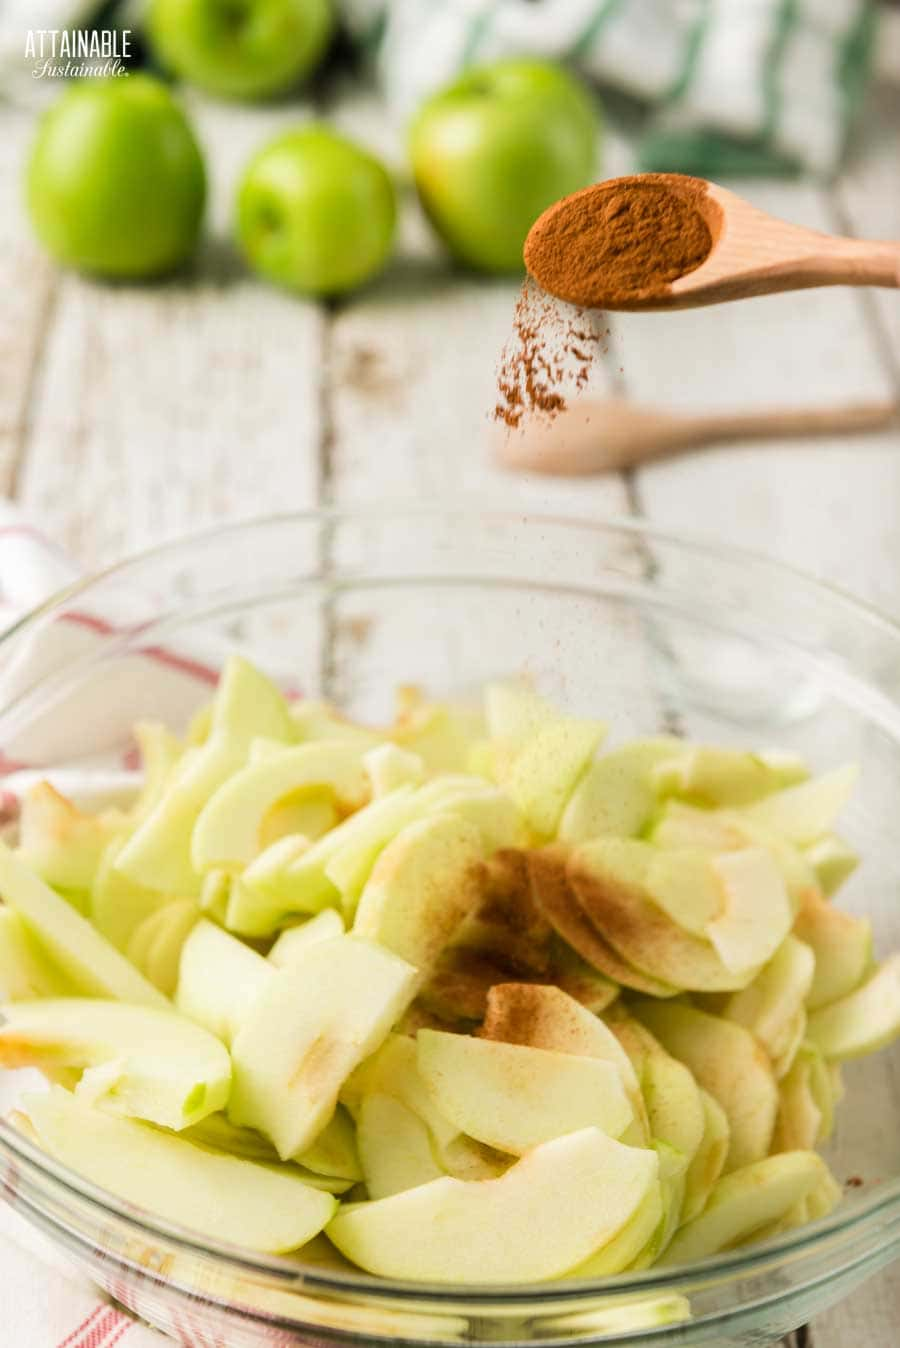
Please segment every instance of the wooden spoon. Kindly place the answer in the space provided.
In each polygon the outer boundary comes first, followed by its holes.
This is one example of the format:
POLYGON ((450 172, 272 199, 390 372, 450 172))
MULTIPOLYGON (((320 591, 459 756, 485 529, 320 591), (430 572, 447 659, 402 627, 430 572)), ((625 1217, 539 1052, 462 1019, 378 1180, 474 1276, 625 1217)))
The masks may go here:
MULTIPOLYGON (((526 240, 525 256, 527 268, 539 285, 560 298, 585 307, 614 310, 656 310, 690 308, 785 291, 837 285, 900 287, 900 243, 869 241, 833 236, 780 220, 716 184, 677 175, 663 175, 674 192, 681 182, 710 229, 714 245, 705 260, 695 269, 671 282, 665 292, 642 298, 594 294, 588 303, 584 296, 565 294, 542 281, 539 254, 526 240), (695 197, 695 188, 705 186, 705 193, 695 197)), ((535 238, 549 227, 563 231, 567 217, 565 199, 545 212, 531 228, 535 238)), ((637 175, 619 180, 624 192, 652 180, 658 175, 637 175)), ((608 182, 596 185, 598 189, 610 187, 608 182)), ((594 189, 575 194, 582 197, 594 189)), ((578 246, 575 241, 560 246, 578 246)))
POLYGON ((623 470, 685 451, 728 441, 833 435, 879 429, 891 423, 897 412, 896 404, 882 403, 820 409, 793 409, 725 414, 691 415, 638 406, 622 399, 599 402, 580 402, 550 418, 542 416, 525 419, 517 429, 497 428, 493 431, 496 456, 505 467, 548 474, 576 476, 623 470))

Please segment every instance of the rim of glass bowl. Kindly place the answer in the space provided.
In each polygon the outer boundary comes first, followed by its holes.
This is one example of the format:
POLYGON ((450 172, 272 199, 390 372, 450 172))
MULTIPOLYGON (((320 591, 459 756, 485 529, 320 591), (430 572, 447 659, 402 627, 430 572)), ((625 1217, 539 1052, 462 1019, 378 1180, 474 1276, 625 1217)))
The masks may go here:
MULTIPOLYGON (((539 1301, 543 1310, 602 1295, 689 1291, 692 1285, 744 1275, 770 1266, 772 1270, 834 1237, 850 1237, 900 1201, 900 1176, 881 1182, 868 1196, 855 1199, 851 1208, 839 1207, 828 1216, 760 1244, 684 1264, 597 1279, 576 1279, 526 1284, 480 1285, 388 1280, 362 1272, 320 1271, 317 1265, 305 1266, 285 1257, 257 1255, 243 1247, 212 1240, 121 1199, 56 1160, 0 1118, 0 1158, 10 1158, 40 1179, 48 1180, 101 1215, 115 1217, 149 1237, 171 1242, 190 1254, 225 1261, 235 1269, 313 1293, 352 1295, 358 1293, 377 1300, 433 1304, 465 1302, 469 1308, 539 1301)), ((365 508, 322 507, 293 512, 281 512, 214 526, 147 548, 71 583, 26 613, 0 635, 0 650, 53 611, 102 582, 153 560, 217 538, 247 534, 270 526, 350 523, 382 524, 392 516, 419 520, 478 517, 528 527, 549 526, 640 537, 793 581, 815 593, 897 642, 900 655, 900 624, 875 606, 791 564, 774 561, 757 552, 699 536, 685 530, 662 528, 636 517, 610 515, 593 518, 508 508, 489 501, 457 497, 441 507, 389 501, 365 508)), ((26 693, 29 697, 58 671, 51 671, 26 693)), ((125 630, 123 646, 139 631, 125 630)), ((666 1325, 652 1331, 665 1334, 666 1325)))

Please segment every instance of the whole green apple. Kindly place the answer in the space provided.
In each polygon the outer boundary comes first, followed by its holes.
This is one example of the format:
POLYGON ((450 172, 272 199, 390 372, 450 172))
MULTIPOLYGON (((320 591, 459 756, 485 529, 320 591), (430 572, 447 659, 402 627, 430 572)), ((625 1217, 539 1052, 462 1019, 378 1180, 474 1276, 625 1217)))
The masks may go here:
POLYGON ((316 66, 333 32, 334 20, 331 0, 152 0, 148 16, 148 32, 153 46, 163 63, 177 76, 213 94, 230 98, 256 99, 275 95, 293 86, 316 66))
POLYGON ((237 229, 241 248, 253 269, 279 284, 308 294, 329 295, 352 290, 382 269, 392 246, 396 216, 395 190, 383 165, 365 150, 319 124, 282 134, 266 146, 250 161, 238 190, 237 229))
POLYGON ((144 75, 73 83, 43 117, 27 164, 26 187, 29 212, 38 237, 57 261, 86 271, 113 277, 145 277, 164 273, 181 263, 194 249, 201 223, 205 197, 205 172, 200 150, 183 112, 164 85, 144 75))
POLYGON ((419 111, 412 128, 411 147, 415 181, 424 209, 452 253, 461 261, 486 271, 521 270, 524 239, 537 216, 556 200, 588 184, 594 175, 599 128, 597 110, 587 91, 560 68, 541 62, 510 60, 469 71, 449 87, 430 98, 419 111))

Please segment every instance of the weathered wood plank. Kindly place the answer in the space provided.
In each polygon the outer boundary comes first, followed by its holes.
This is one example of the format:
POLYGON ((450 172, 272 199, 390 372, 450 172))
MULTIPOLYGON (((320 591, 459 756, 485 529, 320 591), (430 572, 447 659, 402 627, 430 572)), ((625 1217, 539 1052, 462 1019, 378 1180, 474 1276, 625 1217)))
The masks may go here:
POLYGON ((0 313, 0 493, 7 494, 12 489, 23 450, 42 342, 49 318, 55 283, 54 270, 33 238, 23 208, 23 173, 33 130, 33 119, 22 111, 5 106, 0 113, 0 313))
POLYGON ((319 401, 323 319, 318 307, 271 290, 245 272, 227 242, 234 179, 249 150, 286 118, 285 112, 248 114, 197 104, 194 113, 213 169, 210 234, 192 273, 159 285, 103 285, 70 274, 62 278, 27 438, 27 458, 21 478, 20 498, 84 566, 95 566, 138 548, 219 520, 310 505, 318 498, 320 419, 319 401))
MULTIPOLYGON (((840 222, 847 231, 860 237, 894 239, 900 238, 900 182, 897 171, 900 118, 900 82, 883 85, 873 94, 855 155, 835 194, 840 207, 840 222)), ((865 301, 876 314, 885 343, 885 356, 892 369, 896 387, 900 393, 900 296, 891 290, 872 290, 865 301)))

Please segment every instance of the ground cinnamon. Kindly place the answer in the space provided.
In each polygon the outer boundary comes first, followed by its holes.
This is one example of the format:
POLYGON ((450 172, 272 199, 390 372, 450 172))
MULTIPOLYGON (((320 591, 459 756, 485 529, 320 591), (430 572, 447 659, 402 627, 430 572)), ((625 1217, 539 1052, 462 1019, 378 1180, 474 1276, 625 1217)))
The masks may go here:
POLYGON ((623 308, 667 295, 672 282, 699 267, 711 251, 713 240, 703 207, 707 185, 704 180, 672 174, 648 174, 614 179, 591 186, 554 204, 535 222, 525 243, 525 267, 545 291, 584 308, 623 308))
POLYGON ((551 418, 566 408, 565 386, 579 391, 587 384, 592 366, 598 355, 608 350, 609 329, 584 314, 582 309, 560 304, 540 291, 533 282, 526 279, 515 307, 512 333, 500 357, 497 382, 497 400, 493 413, 494 419, 512 429, 518 428, 524 418, 536 414, 551 418))

